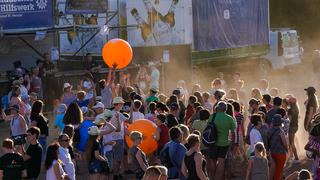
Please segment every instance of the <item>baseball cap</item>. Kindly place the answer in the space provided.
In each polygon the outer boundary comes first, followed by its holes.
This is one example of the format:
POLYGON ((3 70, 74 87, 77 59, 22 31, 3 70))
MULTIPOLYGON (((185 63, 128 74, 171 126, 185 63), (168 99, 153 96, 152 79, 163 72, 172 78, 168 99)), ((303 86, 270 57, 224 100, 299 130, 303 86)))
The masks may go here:
POLYGON ((123 104, 126 102, 124 102, 122 97, 115 97, 113 100, 112 104, 123 104))
POLYGON ((100 108, 104 109, 104 104, 100 102, 98 102, 91 108, 96 109, 100 108))
POLYGON ((314 87, 310 86, 310 87, 303 89, 309 93, 313 94, 317 91, 316 90, 314 87))
POLYGON ((72 87, 72 85, 68 83, 64 83, 63 88, 64 89, 69 88, 67 87, 72 87))

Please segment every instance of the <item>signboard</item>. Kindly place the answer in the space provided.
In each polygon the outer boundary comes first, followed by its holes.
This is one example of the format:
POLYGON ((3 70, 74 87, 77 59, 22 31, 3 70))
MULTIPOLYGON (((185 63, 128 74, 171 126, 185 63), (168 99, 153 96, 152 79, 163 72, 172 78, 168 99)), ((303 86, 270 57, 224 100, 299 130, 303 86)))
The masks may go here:
POLYGON ((194 0, 192 9, 193 13, 194 48, 196 51, 208 51, 220 49, 225 49, 243 47, 255 45, 264 45, 268 44, 269 28, 269 11, 268 0, 194 0))
POLYGON ((167 45, 190 44, 192 43, 193 34, 192 29, 192 0, 163 0, 159 1, 147 0, 131 0, 127 2, 127 24, 131 26, 135 25, 138 27, 131 27, 127 29, 128 33, 128 39, 129 43, 133 46, 154 46, 167 45))
POLYGON ((108 5, 107 0, 67 0, 66 3, 66 13, 70 14, 89 13, 102 13, 107 11, 107 7, 108 5))
POLYGON ((32 28, 37 28, 50 27, 53 25, 52 6, 52 0, 0 0, 0 25, 3 30, 19 29, 32 28))

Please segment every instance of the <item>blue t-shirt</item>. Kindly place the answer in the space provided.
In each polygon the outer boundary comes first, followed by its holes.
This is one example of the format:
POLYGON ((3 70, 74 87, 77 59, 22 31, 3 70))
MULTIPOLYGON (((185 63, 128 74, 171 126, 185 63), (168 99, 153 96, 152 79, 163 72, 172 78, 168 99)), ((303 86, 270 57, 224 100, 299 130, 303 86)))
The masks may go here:
POLYGON ((54 124, 56 126, 59 128, 60 134, 63 130, 65 125, 63 122, 64 114, 58 114, 55 119, 54 124))
POLYGON ((85 99, 87 100, 83 100, 81 101, 77 100, 75 101, 81 109, 82 106, 83 107, 87 107, 90 101, 89 99, 85 99))
POLYGON ((80 133, 80 142, 78 143, 76 148, 81 151, 84 152, 86 149, 87 140, 89 139, 88 128, 94 125, 93 121, 89 120, 84 120, 82 123, 82 124, 79 131, 80 133))

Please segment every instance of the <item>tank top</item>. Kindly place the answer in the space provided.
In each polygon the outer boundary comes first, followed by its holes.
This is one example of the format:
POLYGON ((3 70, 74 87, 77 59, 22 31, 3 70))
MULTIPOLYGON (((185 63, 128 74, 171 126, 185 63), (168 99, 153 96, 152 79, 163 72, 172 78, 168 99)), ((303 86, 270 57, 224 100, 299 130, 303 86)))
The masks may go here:
MULTIPOLYGON (((133 157, 132 160, 132 164, 134 168, 133 167, 134 172, 137 172, 141 170, 141 168, 138 161, 136 157, 136 153, 140 150, 137 146, 132 146, 129 151, 130 151, 131 156, 133 157)), ((143 161, 146 165, 148 168, 148 164, 145 153, 142 150, 141 153, 143 161)))
POLYGON ((267 180, 268 175, 266 174, 270 173, 267 171, 268 166, 268 162, 266 158, 258 157, 253 156, 253 157, 250 158, 253 160, 253 166, 252 172, 251 179, 255 180, 256 179, 263 180, 267 180))
MULTIPOLYGON (((188 172, 188 176, 187 180, 200 180, 200 179, 197 174, 196 170, 196 166, 194 158, 196 152, 193 152, 192 154, 188 156, 187 153, 184 158, 184 162, 187 168, 188 172)), ((202 165, 202 170, 207 177, 206 170, 206 162, 203 158, 202 165)))
POLYGON ((23 119, 21 122, 20 118, 19 120, 20 116, 16 116, 18 117, 13 117, 13 118, 10 123, 11 133, 12 136, 16 136, 24 134, 26 134, 27 127, 25 123, 24 121, 23 123, 23 119), (22 127, 22 124, 24 128, 20 128, 22 127))
POLYGON ((282 143, 281 137, 280 134, 282 130, 278 127, 274 127, 276 128, 272 128, 269 133, 270 149, 271 153, 274 154, 286 154, 287 152, 283 144, 282 143))
MULTIPOLYGON (((53 168, 56 163, 57 165, 58 161, 56 160, 54 160, 51 167, 46 171, 46 180, 57 180, 57 178, 54 171, 54 168, 53 168)), ((65 175, 65 173, 60 163, 59 166, 59 170, 61 175, 65 175)))

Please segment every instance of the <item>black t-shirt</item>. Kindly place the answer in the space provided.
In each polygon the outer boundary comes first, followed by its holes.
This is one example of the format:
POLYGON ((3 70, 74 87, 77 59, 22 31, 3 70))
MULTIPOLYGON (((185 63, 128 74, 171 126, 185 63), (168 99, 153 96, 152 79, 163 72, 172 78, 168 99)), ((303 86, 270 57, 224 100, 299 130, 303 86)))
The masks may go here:
POLYGON ((168 114, 167 117, 167 125, 169 129, 174 126, 178 125, 179 123, 177 119, 174 115, 170 114, 168 114))
POLYGON ((18 180, 22 179, 21 175, 23 170, 25 170, 25 166, 24 161, 22 156, 16 153, 7 153, 0 158, 0 170, 3 170, 3 180, 18 180))
POLYGON ((37 122, 37 126, 40 130, 42 136, 43 135, 49 136, 48 125, 48 120, 42 115, 37 115, 39 116, 30 117, 31 121, 33 121, 37 122))
POLYGON ((26 152, 26 154, 30 156, 31 158, 25 162, 26 165, 28 178, 37 178, 40 172, 41 168, 42 152, 42 148, 40 144, 38 143, 34 145, 30 144, 26 152))
POLYGON ((91 159, 91 160, 95 160, 96 159, 95 156, 95 151, 99 151, 100 150, 100 146, 98 141, 94 141, 92 150, 91 159))

